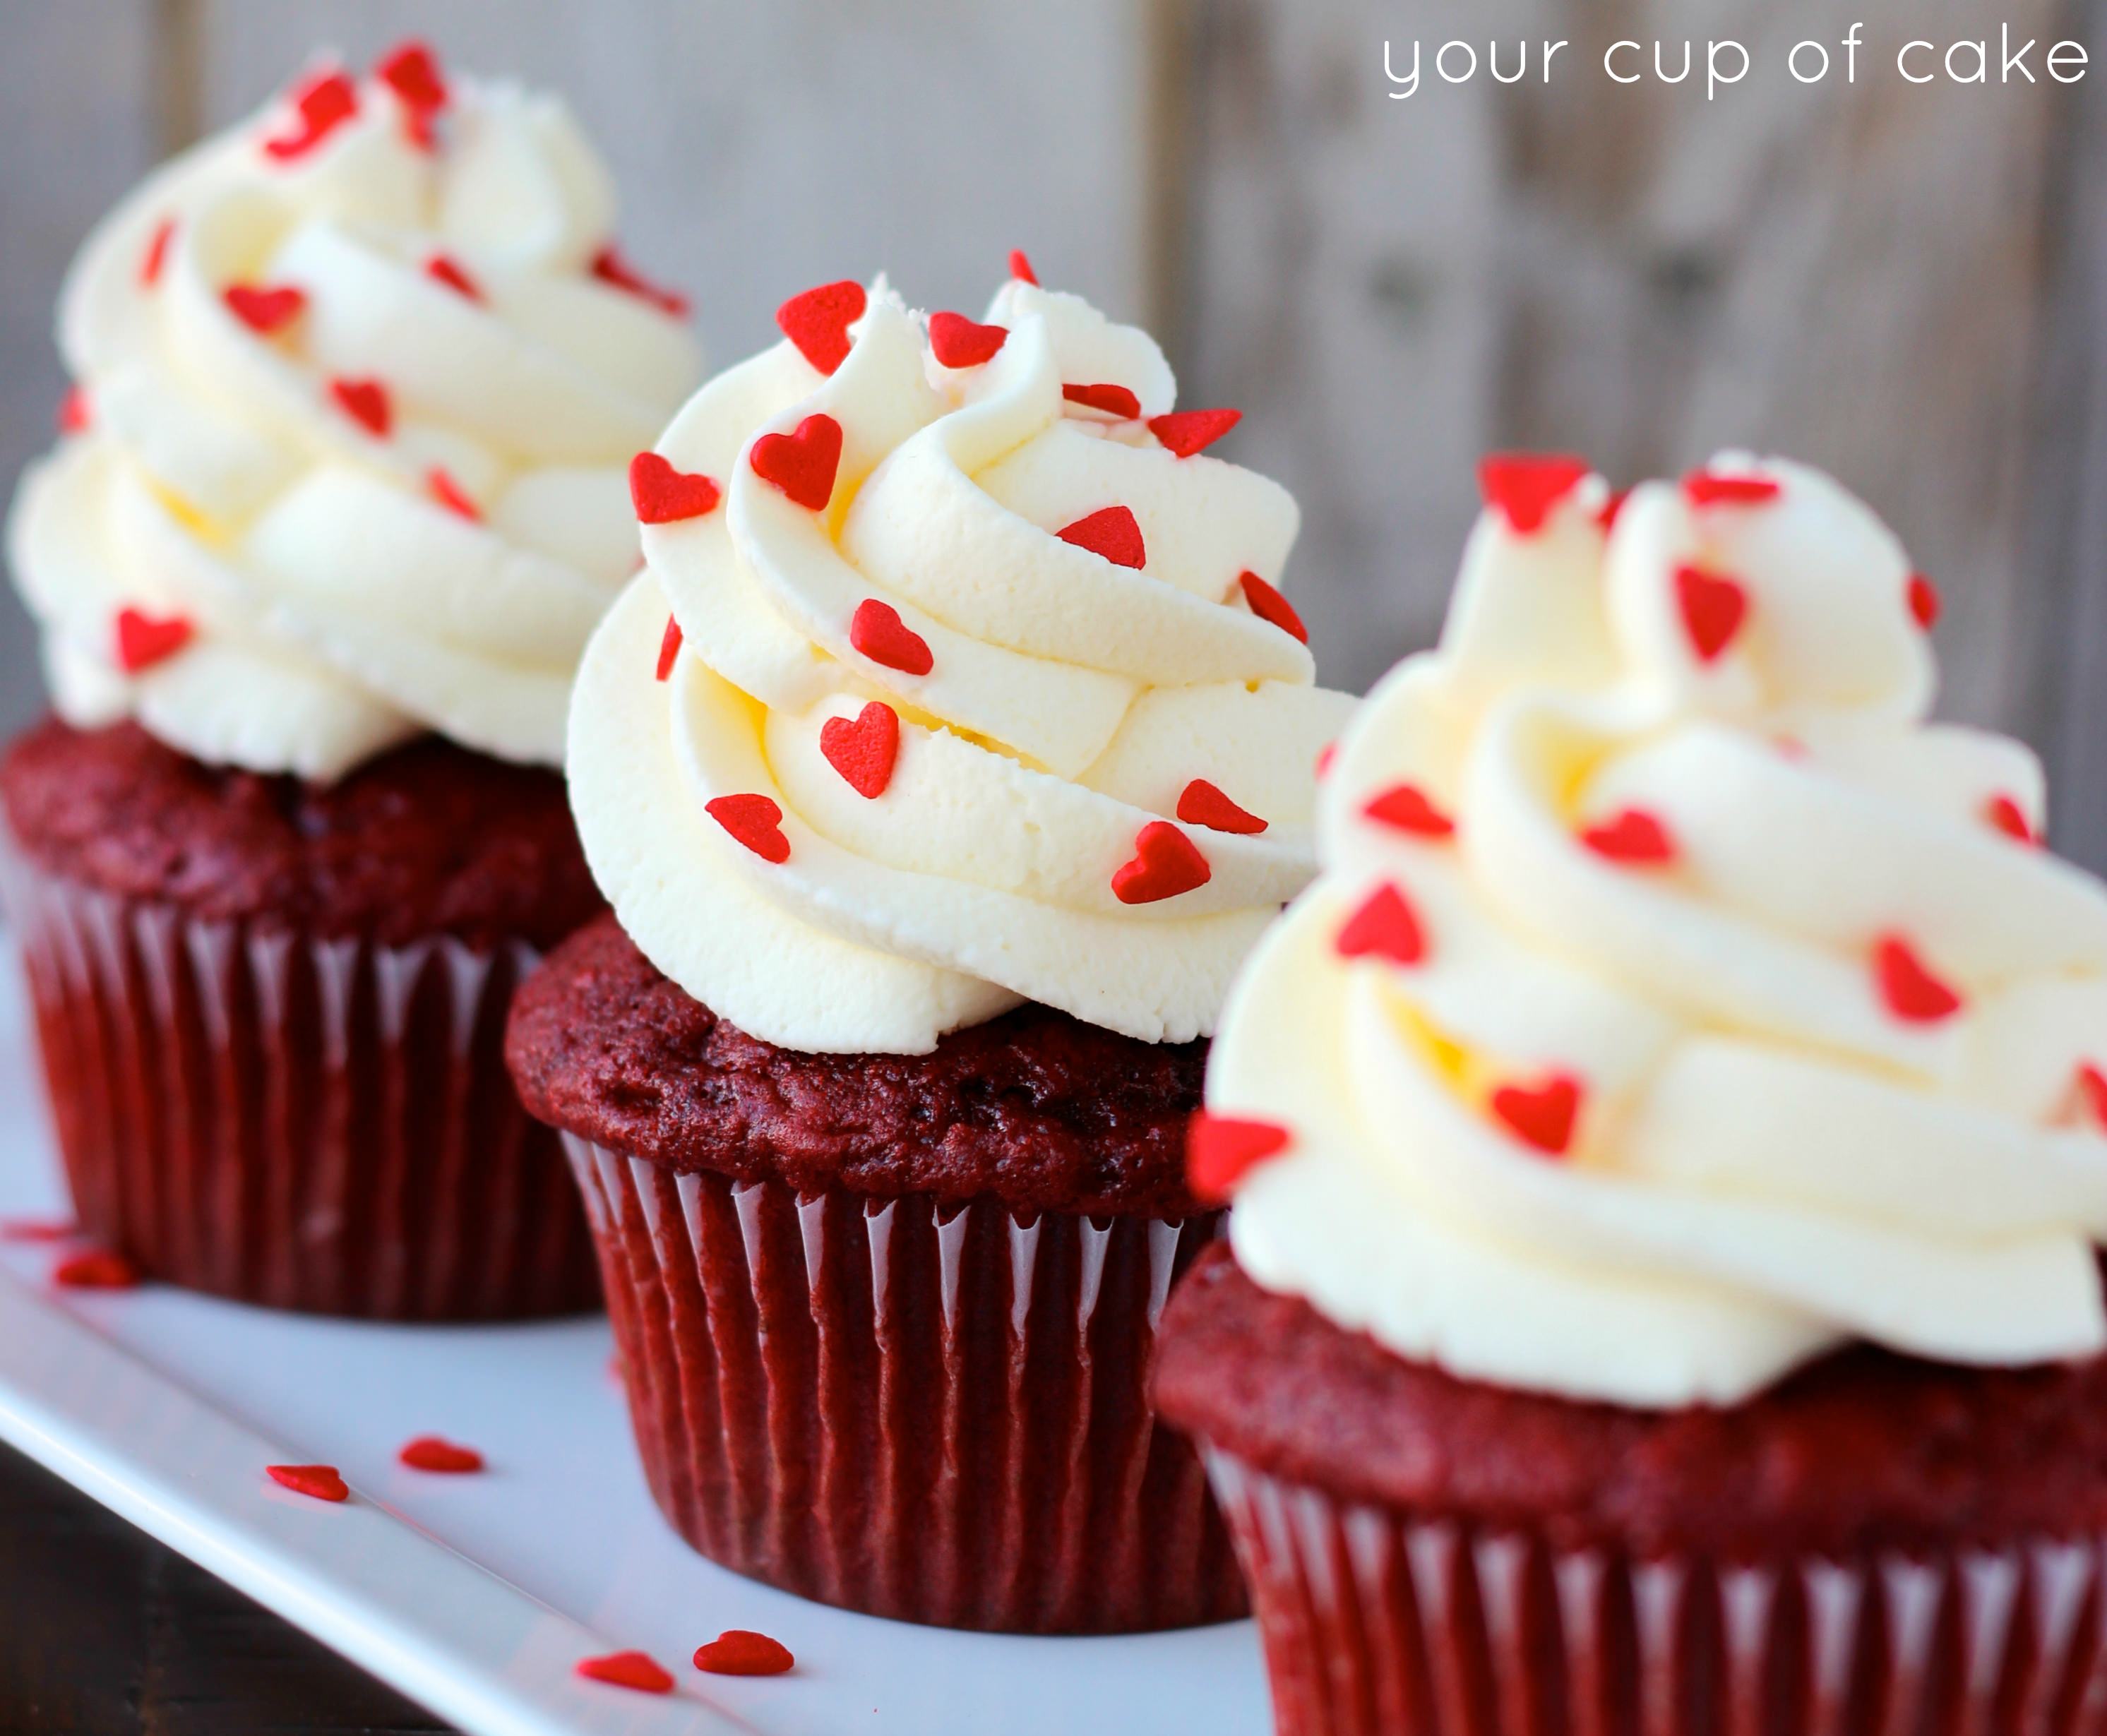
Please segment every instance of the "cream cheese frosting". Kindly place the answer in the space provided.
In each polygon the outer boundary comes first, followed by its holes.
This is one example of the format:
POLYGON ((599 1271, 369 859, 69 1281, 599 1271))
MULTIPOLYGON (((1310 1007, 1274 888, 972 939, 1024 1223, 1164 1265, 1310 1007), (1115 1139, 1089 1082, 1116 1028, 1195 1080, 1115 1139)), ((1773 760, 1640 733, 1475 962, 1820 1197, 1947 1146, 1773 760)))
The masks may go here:
POLYGON ((1346 734, 1320 799, 1320 877, 1259 949, 1234 990, 1212 1052, 1195 1165, 1235 1195, 1230 1234, 1239 1264, 1262 1285, 1304 1297, 1335 1323, 1467 1379, 1645 1407, 1737 1402, 1825 1349, 1855 1339, 1958 1363, 2017 1365, 2096 1353, 2107 1341, 2094 1249, 2107 1227, 2107 888, 2042 849, 2043 777, 2030 751, 2004 738, 1931 722, 1934 594, 1876 517, 1826 476, 1795 464, 1729 452, 1678 484, 1647 483, 1620 503, 1577 462, 1489 460, 1489 506, 1471 536, 1443 639, 1379 684, 1346 734))
POLYGON ((1350 702, 1318 686, 1297 621, 1275 588, 1299 519, 1279 485, 1202 451, 1234 413, 1174 412, 1174 377, 1153 341, 1080 300, 1015 278, 1000 290, 985 321, 914 314, 883 285, 830 285, 784 306, 785 341, 712 381, 683 409, 635 477, 648 564, 588 648, 573 709, 572 801, 593 872, 628 933, 667 976, 742 1029, 806 1052, 927 1052, 943 1034, 1032 999, 1146 1041, 1179 1041, 1211 1031, 1235 967, 1313 871, 1314 759, 1342 724, 1350 702))
POLYGON ((131 718, 194 758, 331 780, 384 748, 428 729, 511 760, 560 764, 571 678, 586 639, 639 559, 623 471, 700 376, 701 359, 676 300, 636 279, 611 246, 615 207, 608 174, 560 102, 506 85, 447 79, 425 49, 407 44, 362 79, 326 66, 254 118, 164 166, 96 229, 73 265, 61 300, 60 344, 76 384, 57 451, 27 473, 8 526, 13 574, 41 628, 47 679, 59 713, 81 728, 131 718))

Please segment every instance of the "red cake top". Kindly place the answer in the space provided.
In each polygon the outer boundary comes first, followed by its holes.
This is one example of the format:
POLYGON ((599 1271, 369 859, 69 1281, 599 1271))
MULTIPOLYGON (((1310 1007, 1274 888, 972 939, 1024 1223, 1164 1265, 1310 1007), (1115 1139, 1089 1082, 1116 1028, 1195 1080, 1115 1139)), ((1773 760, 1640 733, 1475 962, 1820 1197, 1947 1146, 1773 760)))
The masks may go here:
POLYGON ((2091 1535, 2107 1522, 2107 1359, 2010 1370, 1965 1369, 1860 1346, 1826 1357, 1736 1407, 1646 1411, 1570 1401, 1462 1380, 1332 1326, 1302 1299, 1261 1291, 1223 1250, 1210 1250, 1170 1299, 1155 1377, 1156 1402, 1168 1420, 1278 1476, 1318 1485, 1340 1497, 1539 1533, 1557 1547, 1615 1542, 1640 1555, 1695 1551, 1738 1559, 1889 1548, 1946 1548, 1979 1540, 2091 1535))
POLYGON ((1183 1179, 1183 1128, 1200 1101, 1206 1045, 1145 1043, 1031 1005, 946 1037, 926 1056, 815 1054, 775 1047, 742 1033, 663 978, 609 917, 591 925, 558 950, 517 998, 507 1055, 525 1102, 535 1115, 591 1140, 682 1169, 784 1180, 801 1189, 838 1186, 874 1195, 929 1193, 947 1200, 992 1195, 1013 1210, 1179 1215, 1197 1210, 1183 1179))
POLYGON ((133 724, 83 733, 52 719, 17 740, 0 763, 0 805, 16 844, 36 864, 73 881, 124 896, 164 900, 204 921, 248 920, 321 936, 357 935, 393 944, 439 933, 478 943, 514 937, 547 948, 586 920, 600 907, 573 830, 560 778, 549 771, 505 764, 429 738, 381 756, 333 787, 211 767, 173 751, 133 724))

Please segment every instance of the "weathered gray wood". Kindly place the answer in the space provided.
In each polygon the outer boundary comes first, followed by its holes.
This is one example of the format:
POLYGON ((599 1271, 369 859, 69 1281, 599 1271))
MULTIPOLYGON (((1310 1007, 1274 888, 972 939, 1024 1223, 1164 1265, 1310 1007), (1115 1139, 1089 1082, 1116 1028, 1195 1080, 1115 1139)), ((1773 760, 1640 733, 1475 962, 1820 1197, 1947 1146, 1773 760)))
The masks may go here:
POLYGON ((1145 311, 1146 34, 1139 9, 1125 0, 1065 0, 1057 7, 982 6, 972 0, 915 0, 854 8, 819 0, 595 0, 592 5, 519 5, 514 0, 204 0, 200 14, 208 123, 232 120, 281 83, 317 43, 332 43, 358 62, 404 34, 422 34, 460 68, 516 77, 564 92, 618 174, 630 253, 652 273, 690 289, 712 361, 726 363, 775 339, 772 311, 789 294, 820 281, 889 270, 912 302, 978 312, 1004 274, 1009 249, 1027 247, 1049 280, 1078 288, 1135 318, 1145 311))
MULTIPOLYGON (((2024 679, 2015 718, 2029 738, 2045 744, 2051 784, 2051 837, 2057 849, 2099 870, 2107 864, 2107 90, 2089 79, 2060 105, 2046 267, 2051 292, 2028 450, 2033 463, 2027 497, 2028 551, 2015 631, 2024 679)), ((2071 36, 2097 43, 2107 23, 2107 4, 2087 0, 2066 21, 2071 36)))
MULTIPOLYGON (((6 117, 7 164, 0 203, 0 486, 10 491, 18 470, 53 438, 53 413, 65 384, 52 334, 59 279, 86 228, 159 154, 160 94, 155 79, 156 8, 150 0, 65 0, 65 3, 10 6, 0 33, 0 114, 6 117)), ((27 721, 42 705, 34 638, 11 588, 0 584, 0 734, 27 721)))
MULTIPOLYGON (((1727 442, 1786 451, 1831 467, 1887 514, 1946 592, 1949 713, 2018 723, 2031 674, 2020 630, 2027 443, 2059 87, 1910 87, 1880 59, 1906 38, 1981 34, 1985 13, 1961 0, 1885 0, 1856 6, 1729 0, 1591 7, 1533 0, 1493 7, 1319 0, 1292 8, 1215 0, 1194 18, 1198 115, 1185 352, 1194 388, 1254 412, 1240 451, 1296 489, 1309 523, 1296 569, 1325 670, 1357 686, 1435 630, 1474 500, 1471 464, 1488 445, 1578 448, 1620 478, 1676 469, 1727 442), (1552 84, 1442 86, 1429 71, 1410 100, 1387 99, 1379 56, 1384 36, 1471 39, 1572 38, 1552 84), (1736 38, 1758 56, 1748 83, 1708 104, 1700 84, 1610 86, 1599 68, 1611 40, 1736 38), (1853 16, 1868 24, 1858 83, 1798 86, 1779 69, 1795 40, 1837 41, 1853 16)), ((2018 36, 2073 34, 2046 0, 2018 0, 2001 11, 2018 36)))
POLYGON ((1280 478, 1300 500, 1305 527, 1287 576, 1328 680, 1358 689, 1434 630, 1475 498, 1469 464, 1494 434, 1502 321, 1488 289, 1498 259, 1501 149, 1495 107, 1481 88, 1463 86, 1395 103, 1384 96, 1380 56, 1386 23, 1446 37, 1480 9, 1451 3, 1391 11, 1326 0, 1287 11, 1249 0, 1202 0, 1192 16, 1191 239, 1174 355, 1188 402, 1234 404, 1247 413, 1229 453, 1280 478))
MULTIPOLYGON (((2107 42, 2103 0, 2015 0, 1992 18, 1969 0, 1085 0, 1031 7, 919 0, 878 7, 654 0, 559 7, 501 0, 70 0, 8 9, 0 25, 0 96, 13 147, 0 261, 0 476, 46 444, 60 376, 48 331, 59 272, 90 222, 179 132, 236 119, 325 41, 357 59, 414 30, 460 65, 564 89, 622 179, 629 249, 647 270, 692 289, 714 359, 726 362, 770 338, 772 307, 796 286, 887 267, 925 303, 976 307, 1014 244, 1031 248, 1046 274, 1166 331, 1192 402, 1234 402, 1251 415, 1228 451, 1282 478, 1303 501, 1306 530, 1291 573, 1330 679, 1358 687, 1435 630, 1474 501, 1472 462, 1489 446, 1577 446, 1621 478, 1678 467, 1728 442, 1787 451, 1831 467, 1887 514, 1947 594, 1948 712, 2019 729, 2049 755, 2060 797, 2060 842, 2107 864, 2107 66, 2082 87, 1909 87, 1892 73, 1895 43, 1995 31, 2107 42), (1571 38, 1557 79, 1384 95, 1381 42, 1571 38), (1750 81, 1709 105, 1698 85, 1609 87, 1598 67, 1610 39, 1741 38, 1759 56, 1750 81), (1859 83, 1799 87, 1777 70, 1786 46, 1866 18, 1859 83)), ((27 633, 12 601, 0 605, 0 724, 34 707, 27 633)))

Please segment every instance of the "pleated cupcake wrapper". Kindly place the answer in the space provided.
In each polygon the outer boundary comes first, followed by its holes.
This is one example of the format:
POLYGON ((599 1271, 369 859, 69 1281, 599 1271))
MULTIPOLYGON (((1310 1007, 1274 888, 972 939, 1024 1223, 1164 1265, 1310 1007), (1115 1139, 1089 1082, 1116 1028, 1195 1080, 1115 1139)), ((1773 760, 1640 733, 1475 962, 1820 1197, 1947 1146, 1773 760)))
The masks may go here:
POLYGON ((990 1200, 944 1210, 925 1195, 874 1202, 842 1189, 803 1196, 783 1183, 682 1173, 572 1139, 567 1144, 596 1236, 639 1446, 654 1496, 679 1533, 715 1561, 796 1593, 872 1613, 958 1627, 1046 1633, 1140 1631, 1230 1618, 1246 1607, 1233 1555, 1193 1451, 1153 1420, 1144 1388, 1157 1323, 1173 1279, 1216 1233, 1218 1213, 1184 1220, 1013 1215, 990 1200))
POLYGON ((597 1291, 591 1242, 555 1136, 526 1116, 502 1063, 504 1020, 514 989, 536 959, 524 944, 483 952, 445 937, 398 948, 192 920, 173 907, 83 888, 36 868, 11 849, 0 848, 0 896, 22 947, 53 1116, 79 1222, 88 1236, 127 1254, 146 1272, 175 1284, 270 1306, 374 1318, 431 1320, 528 1317, 592 1307, 597 1291))
POLYGON ((1689 1557, 1632 1561, 1605 1549, 1556 1549, 1538 1537, 1417 1518, 1278 1480, 1211 1447, 1206 1462, 1252 1589, 1269 1666, 1279 1736, 2095 1736, 2107 1722, 2107 1539, 2037 1540, 1930 1559, 1885 1552, 1853 1560, 1812 1557, 1737 1565, 1689 1557))

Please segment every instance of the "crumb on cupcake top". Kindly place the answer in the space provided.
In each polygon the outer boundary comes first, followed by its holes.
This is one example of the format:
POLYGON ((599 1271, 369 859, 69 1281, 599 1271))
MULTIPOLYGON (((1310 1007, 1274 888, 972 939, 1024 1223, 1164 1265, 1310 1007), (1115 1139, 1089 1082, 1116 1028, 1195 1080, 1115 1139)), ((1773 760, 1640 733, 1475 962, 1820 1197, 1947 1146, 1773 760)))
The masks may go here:
POLYGON ((406 944, 444 935, 483 947, 515 941, 547 949, 602 908, 575 838, 560 778, 548 769, 507 765, 429 737, 380 756, 331 786, 210 766, 168 748, 134 724, 83 733, 54 718, 14 741, 0 762, 0 814, 14 847, 33 867, 93 892, 173 906, 198 922, 249 922, 255 930, 406 944))
POLYGON ((1342 1331, 1301 1297, 1261 1290, 1220 1248, 1204 1254, 1169 1303, 1153 1381, 1155 1402, 1166 1418, 1263 1473, 1354 1501, 1543 1539, 1556 1550, 1611 1546, 1633 1556, 1705 1554, 1724 1561, 1824 1555, 1843 1561, 1878 1549, 1945 1550, 1974 1542, 2000 1547, 2014 1536, 2085 1540, 2107 1526, 2107 1361, 1987 1370, 1932 1363, 1860 1343, 1819 1359, 1732 1409, 1647 1410, 1503 1388, 1395 1356, 1363 1333, 1342 1331))
POLYGON ((947 1037, 929 1055, 824 1055, 776 1047, 742 1033, 663 977, 609 917, 591 925, 555 952, 516 998, 507 1057, 532 1113, 587 1140, 681 1169, 718 1171, 743 1180, 777 1179, 811 1192, 837 1186, 880 1197, 923 1192, 950 1203, 991 1195, 1011 1210, 1182 1216, 1200 1209, 1184 1186, 1183 1132, 1199 1101, 1205 1044, 1143 1044, 1043 1007, 1024 1007, 947 1037))

